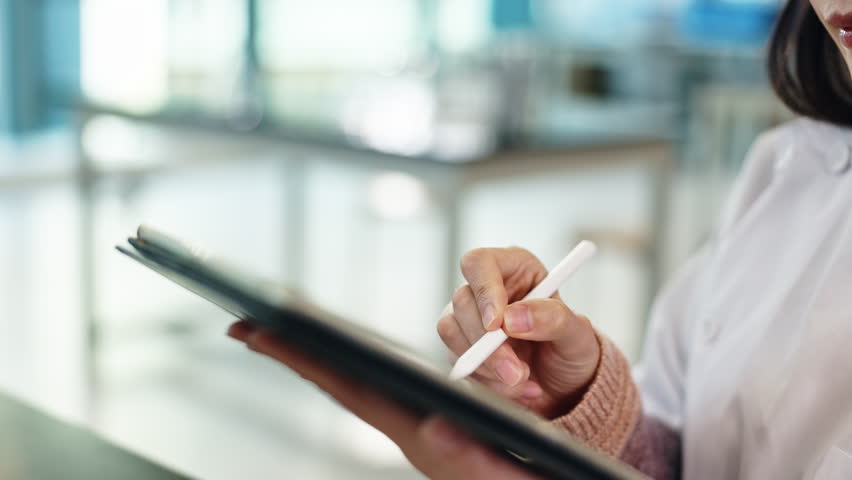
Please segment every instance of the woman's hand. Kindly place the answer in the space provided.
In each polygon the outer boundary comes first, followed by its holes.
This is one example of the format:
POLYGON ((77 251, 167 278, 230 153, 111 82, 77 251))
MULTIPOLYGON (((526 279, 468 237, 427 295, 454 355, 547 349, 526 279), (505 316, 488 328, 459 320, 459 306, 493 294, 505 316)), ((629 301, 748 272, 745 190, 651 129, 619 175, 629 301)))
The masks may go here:
POLYGON ((249 348, 273 358, 291 368, 304 378, 324 390, 346 408, 381 431, 397 444, 408 459, 416 468, 432 479, 531 480, 535 477, 495 454, 437 417, 418 417, 389 400, 365 387, 339 375, 297 350, 282 343, 271 334, 241 321, 231 326, 228 333, 231 337, 246 343, 249 348))
POLYGON ((455 358, 461 355, 487 331, 503 328, 510 338, 473 374, 474 378, 496 391, 551 419, 570 410, 593 378, 600 358, 600 345, 588 319, 571 311, 556 294, 550 299, 519 301, 548 274, 544 265, 528 251, 518 248, 486 248, 473 250, 465 255, 461 262, 462 273, 468 282, 456 291, 452 300, 453 310, 442 316, 437 325, 438 333, 455 358))

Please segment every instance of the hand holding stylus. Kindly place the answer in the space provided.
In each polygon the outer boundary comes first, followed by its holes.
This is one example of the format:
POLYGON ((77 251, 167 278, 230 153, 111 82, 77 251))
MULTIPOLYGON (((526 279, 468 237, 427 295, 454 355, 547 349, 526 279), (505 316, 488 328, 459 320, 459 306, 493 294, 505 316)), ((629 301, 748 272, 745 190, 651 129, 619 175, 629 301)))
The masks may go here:
MULTIPOLYGON (((453 296, 452 309, 438 321, 438 333, 453 355, 462 358, 486 333, 502 329, 509 341, 499 341, 496 349, 473 374, 473 378, 498 392, 546 416, 558 415, 571 406, 575 397, 582 392, 592 379, 600 359, 600 345, 588 319, 571 311, 556 294, 550 295, 575 268, 565 269, 568 258, 555 270, 557 285, 552 286, 554 275, 547 282, 548 273, 543 264, 528 251, 517 248, 479 249, 469 252, 462 260, 462 272, 468 283, 457 290, 453 296), (536 290, 548 289, 543 299, 536 290)), ((478 364, 482 357, 474 359, 472 363, 478 364)))
MULTIPOLYGON (((443 317, 439 325, 441 335, 456 355, 460 355, 488 329, 492 331, 504 326, 509 337, 473 376, 545 416, 557 416, 562 408, 568 408, 573 396, 585 387, 594 375, 600 356, 600 351, 595 334, 587 319, 572 313, 557 297, 519 300, 532 293, 535 286, 543 283, 543 289, 553 288, 542 282, 548 275, 543 265, 529 252, 519 249, 475 250, 464 257, 463 272, 470 283, 456 293, 453 304, 454 312, 443 317), (506 372, 520 371, 520 375, 513 379, 506 372), (501 377, 512 382, 496 380, 501 377)), ((345 407, 384 433, 399 446, 408 459, 429 478, 467 478, 532 480, 537 477, 509 462, 438 417, 432 416, 422 417, 396 404, 386 397, 351 379, 332 371, 329 367, 281 341, 275 334, 257 328, 246 322, 238 322, 231 327, 229 335, 245 343, 252 349, 276 359, 325 391, 345 407)))
MULTIPOLYGON (((579 243, 548 275, 526 295, 522 300, 546 299, 555 294, 558 290, 579 268, 582 264, 596 253, 596 246, 591 242, 584 240, 579 243)), ((463 354, 459 358, 450 374, 450 378, 455 380, 463 378, 473 373, 508 337, 503 329, 495 329, 487 332, 463 354)))

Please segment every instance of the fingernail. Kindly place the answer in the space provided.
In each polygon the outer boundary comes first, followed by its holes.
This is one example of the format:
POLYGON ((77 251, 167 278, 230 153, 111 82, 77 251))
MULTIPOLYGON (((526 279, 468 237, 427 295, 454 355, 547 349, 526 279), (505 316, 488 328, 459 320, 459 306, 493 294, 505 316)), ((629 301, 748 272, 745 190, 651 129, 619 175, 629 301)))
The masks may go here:
POLYGON ((244 324, 238 322, 231 325, 227 330, 226 335, 236 340, 241 341, 247 334, 248 330, 244 324))
POLYGON ((525 333, 530 331, 532 327, 531 317, 529 308, 525 305, 520 304, 511 306, 504 312, 504 322, 506 326, 506 330, 510 333, 525 333))
POLYGON ((482 320, 484 328, 488 329, 489 326, 493 323, 494 317, 494 310, 493 306, 489 305, 484 308, 482 316, 482 320))
POLYGON ((524 385, 522 392, 522 397, 529 399, 536 398, 542 395, 543 391, 540 386, 536 383, 531 381, 524 385))
POLYGON ((521 379, 523 373, 520 368, 513 362, 509 360, 501 360, 496 367, 496 375, 505 384, 512 386, 516 385, 521 379))
POLYGON ((261 331, 255 329, 246 336, 245 341, 247 348, 254 351, 259 351, 257 346, 258 340, 261 334, 261 331))

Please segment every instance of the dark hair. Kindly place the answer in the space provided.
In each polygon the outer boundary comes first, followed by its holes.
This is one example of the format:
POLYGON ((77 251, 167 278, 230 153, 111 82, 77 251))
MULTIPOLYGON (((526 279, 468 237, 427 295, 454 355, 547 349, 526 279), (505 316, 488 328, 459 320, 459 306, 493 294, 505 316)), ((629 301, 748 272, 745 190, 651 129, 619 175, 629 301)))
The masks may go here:
POLYGON ((768 73, 773 88, 782 101, 792 110, 803 115, 837 124, 852 126, 852 80, 847 66, 837 47, 808 2, 804 0, 788 0, 778 19, 769 44, 768 57, 768 73))

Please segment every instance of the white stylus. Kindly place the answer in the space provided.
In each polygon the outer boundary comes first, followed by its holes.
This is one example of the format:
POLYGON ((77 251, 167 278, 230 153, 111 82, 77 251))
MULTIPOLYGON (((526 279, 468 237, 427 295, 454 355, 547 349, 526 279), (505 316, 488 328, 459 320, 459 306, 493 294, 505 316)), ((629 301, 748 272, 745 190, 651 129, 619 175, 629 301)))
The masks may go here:
MULTIPOLYGON (((525 296, 522 300, 549 298, 570 278, 582 264, 596 253, 597 248, 595 244, 589 241, 583 240, 535 287, 525 296)), ((458 359, 449 376, 450 380, 457 380, 466 377, 475 371, 508 337, 502 328, 486 333, 462 355, 458 359)))

